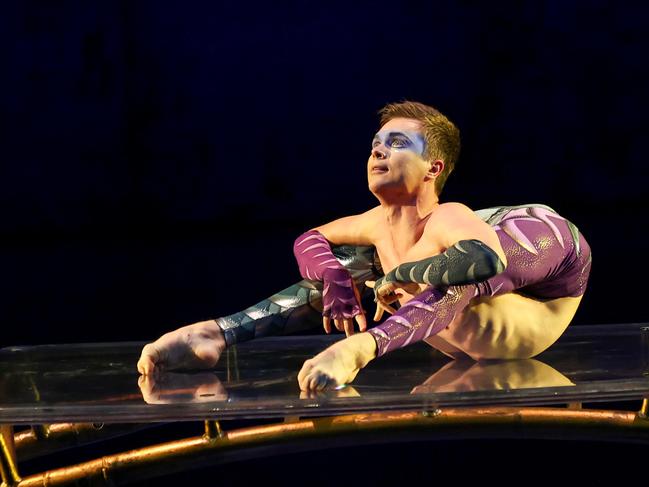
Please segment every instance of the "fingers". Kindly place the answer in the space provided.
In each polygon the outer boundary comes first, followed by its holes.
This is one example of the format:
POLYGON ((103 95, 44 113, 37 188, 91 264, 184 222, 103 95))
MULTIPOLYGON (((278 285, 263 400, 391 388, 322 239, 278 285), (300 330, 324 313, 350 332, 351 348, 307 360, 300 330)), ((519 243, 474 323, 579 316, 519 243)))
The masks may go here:
POLYGON ((391 314, 395 314, 397 310, 381 301, 378 301, 377 304, 376 311, 373 320, 375 321, 379 321, 382 317, 385 311, 386 311, 391 314))
POLYGON ((403 295, 396 293, 394 294, 383 296, 381 297, 381 301, 385 304, 391 304, 399 300, 403 297, 403 295))
POLYGON ((376 293, 379 297, 380 298, 385 296, 392 295, 397 288, 396 283, 392 282, 388 282, 383 285, 379 288, 375 290, 376 293))
POLYGON ((380 302, 377 302, 375 314, 373 320, 374 322, 378 321, 382 318, 384 311, 385 310, 381 307, 380 302))
POLYGON ((395 314, 397 311, 396 309, 389 305, 383 302, 379 302, 380 306, 386 311, 391 314, 395 314))
POLYGON ((324 329, 327 334, 330 334, 332 329, 331 330, 331 325, 330 318, 326 316, 323 316, 323 323, 324 329))
MULTIPOLYGON (((333 321, 336 329, 341 332, 345 331, 347 338, 355 333, 354 320, 358 323, 360 331, 367 331, 367 321, 365 316, 361 311, 361 313, 351 318, 334 318, 333 321)), ((331 323, 332 319, 328 317, 323 317, 323 323, 326 333, 331 333, 331 323)))
POLYGON ((350 318, 351 319, 344 319, 343 322, 346 336, 348 337, 354 334, 354 320, 350 318))
POLYGON ((420 290, 420 285, 417 283, 409 283, 399 282, 399 287, 408 293, 414 295, 419 294, 420 290))
POLYGON ((332 381, 327 375, 317 371, 311 370, 307 376, 305 376, 303 380, 300 384, 300 389, 303 391, 321 391, 325 390, 332 381))
POLYGON ((312 375, 312 377, 309 382, 309 389, 311 390, 320 391, 325 389, 330 379, 325 375, 318 373, 312 375))
POLYGON ((363 312, 360 313, 362 314, 356 315, 355 319, 359 326, 359 330, 364 333, 367 329, 367 321, 365 316, 363 312))
POLYGON ((365 281, 365 285, 373 289, 375 286, 375 282, 377 281, 373 281, 367 280, 369 281, 365 281))
POLYGON ((319 391, 323 390, 331 383, 331 379, 325 374, 313 369, 313 365, 311 360, 307 360, 298 374, 298 383, 301 391, 319 391))
POLYGON ((334 323, 337 330, 341 332, 344 331, 344 327, 343 320, 341 319, 336 319, 338 318, 334 319, 334 323))
POLYGON ((311 360, 306 360, 303 365, 298 374, 298 383, 301 390, 308 390, 308 385, 307 380, 310 372, 312 368, 311 360))

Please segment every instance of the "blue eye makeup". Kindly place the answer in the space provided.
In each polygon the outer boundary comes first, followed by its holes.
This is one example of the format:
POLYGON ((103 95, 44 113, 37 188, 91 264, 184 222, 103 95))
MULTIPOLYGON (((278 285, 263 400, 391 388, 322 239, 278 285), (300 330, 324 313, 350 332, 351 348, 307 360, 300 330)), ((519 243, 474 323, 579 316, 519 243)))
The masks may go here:
POLYGON ((411 150, 420 155, 423 155, 425 143, 423 138, 420 133, 414 132, 410 133, 408 132, 378 131, 372 142, 372 149, 382 143, 387 147, 394 150, 411 150))
POLYGON ((406 148, 411 146, 412 142, 408 139, 404 137, 390 137, 387 141, 387 145, 392 148, 406 148))

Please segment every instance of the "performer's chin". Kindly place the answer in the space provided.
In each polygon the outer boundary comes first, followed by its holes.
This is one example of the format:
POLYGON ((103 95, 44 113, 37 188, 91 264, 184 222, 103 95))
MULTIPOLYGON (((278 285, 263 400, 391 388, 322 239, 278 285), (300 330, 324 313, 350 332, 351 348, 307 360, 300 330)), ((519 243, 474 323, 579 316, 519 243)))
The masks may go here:
POLYGON ((381 195, 384 192, 395 186, 395 182, 390 179, 390 172, 388 171, 377 173, 372 173, 368 174, 368 186, 371 192, 377 196, 381 195))

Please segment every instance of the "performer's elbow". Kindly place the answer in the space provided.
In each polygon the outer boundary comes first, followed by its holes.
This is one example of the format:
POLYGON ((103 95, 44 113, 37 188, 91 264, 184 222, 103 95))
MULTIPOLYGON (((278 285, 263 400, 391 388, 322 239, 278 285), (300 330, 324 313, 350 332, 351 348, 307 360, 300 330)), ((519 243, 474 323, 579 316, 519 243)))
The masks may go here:
POLYGON ((474 276, 475 282, 481 282, 489 279, 501 273, 506 269, 507 265, 493 249, 483 243, 482 248, 482 252, 480 252, 480 257, 474 268, 474 276))
POLYGON ((507 265, 500 257, 496 252, 489 248, 489 250, 484 254, 485 261, 483 267, 485 270, 485 275, 482 280, 486 280, 497 275, 501 273, 506 269, 507 265))

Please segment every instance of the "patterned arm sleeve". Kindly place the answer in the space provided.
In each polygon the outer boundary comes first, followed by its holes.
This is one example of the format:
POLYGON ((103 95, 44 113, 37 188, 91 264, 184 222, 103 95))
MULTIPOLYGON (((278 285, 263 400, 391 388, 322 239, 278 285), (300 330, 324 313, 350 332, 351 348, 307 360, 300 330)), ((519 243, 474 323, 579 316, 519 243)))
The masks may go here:
MULTIPOLYGON (((265 336, 289 335, 322 326, 323 297, 322 295, 323 283, 316 281, 303 280, 242 311, 217 319, 217 323, 223 331, 227 346, 265 336)), ((345 245, 332 247, 332 254, 343 267, 352 277, 361 295, 371 297, 371 290, 365 286, 365 280, 376 280, 382 273, 374 246, 349 246, 345 245)))
POLYGON ((415 262, 403 263, 396 267, 376 283, 375 292, 379 290, 383 284, 390 282, 410 282, 424 284, 437 287, 442 286, 471 284, 484 281, 502 272, 506 268, 498 255, 488 246, 479 240, 463 240, 456 243, 441 254, 415 262))
POLYGON ((490 247, 478 240, 463 240, 456 243, 441 254, 415 262, 401 264, 391 271, 385 278, 405 282, 413 282, 435 286, 444 285, 461 285, 484 281, 503 271, 505 267, 498 255, 490 247))

